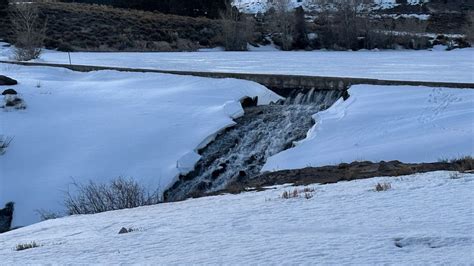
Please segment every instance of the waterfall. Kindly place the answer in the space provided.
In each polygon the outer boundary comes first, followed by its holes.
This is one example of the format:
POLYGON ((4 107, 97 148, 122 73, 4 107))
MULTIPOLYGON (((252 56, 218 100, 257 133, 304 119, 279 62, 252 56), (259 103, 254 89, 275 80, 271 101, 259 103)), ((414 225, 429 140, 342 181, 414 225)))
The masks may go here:
POLYGON ((170 201, 179 200, 223 189, 232 181, 250 178, 258 175, 267 158, 293 146, 294 142, 305 138, 308 131, 314 124, 312 115, 331 106, 337 99, 343 95, 343 91, 318 91, 313 89, 306 93, 296 92, 285 99, 273 104, 262 106, 256 106, 245 108, 245 115, 235 120, 237 124, 221 133, 208 145, 199 152, 202 157, 195 167, 194 171, 180 178, 165 194, 166 199, 170 201))

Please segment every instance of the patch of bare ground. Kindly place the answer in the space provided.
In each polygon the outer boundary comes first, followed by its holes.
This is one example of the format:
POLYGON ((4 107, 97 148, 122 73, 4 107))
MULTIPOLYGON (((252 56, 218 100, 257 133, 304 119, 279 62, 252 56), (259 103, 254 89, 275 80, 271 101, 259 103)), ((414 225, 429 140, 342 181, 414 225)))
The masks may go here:
POLYGON ((323 184, 336 183, 342 181, 348 181, 383 176, 398 176, 444 170, 447 171, 472 172, 474 169, 474 158, 468 156, 459 159, 430 163, 403 163, 399 161, 391 161, 387 162, 383 161, 377 163, 366 161, 361 162, 343 163, 338 165, 318 167, 310 167, 302 169, 280 171, 264 173, 254 178, 229 184, 226 189, 212 194, 232 193, 234 194, 250 190, 263 190, 269 186, 288 184, 290 183, 298 186, 303 185, 305 186, 318 183, 323 184))

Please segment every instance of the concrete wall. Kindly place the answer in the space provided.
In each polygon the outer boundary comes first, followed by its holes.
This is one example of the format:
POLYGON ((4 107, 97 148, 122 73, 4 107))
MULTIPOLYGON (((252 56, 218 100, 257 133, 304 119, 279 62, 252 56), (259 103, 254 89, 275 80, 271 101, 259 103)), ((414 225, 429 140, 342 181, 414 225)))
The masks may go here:
POLYGON ((336 90, 346 90, 350 85, 361 84, 384 85, 402 85, 423 86, 436 87, 463 88, 474 89, 474 83, 429 82, 417 81, 400 81, 358 78, 330 77, 309 76, 287 75, 265 74, 235 73, 202 72, 192 71, 174 71, 150 69, 125 68, 117 67, 90 66, 82 65, 71 65, 61 64, 39 63, 0 61, 0 63, 4 63, 31 66, 37 66, 60 67, 82 72, 87 72, 101 70, 112 70, 130 72, 141 72, 160 73, 182 75, 188 75, 215 78, 232 78, 243 79, 253 81, 261 84, 283 96, 287 96, 292 89, 301 89, 336 90))

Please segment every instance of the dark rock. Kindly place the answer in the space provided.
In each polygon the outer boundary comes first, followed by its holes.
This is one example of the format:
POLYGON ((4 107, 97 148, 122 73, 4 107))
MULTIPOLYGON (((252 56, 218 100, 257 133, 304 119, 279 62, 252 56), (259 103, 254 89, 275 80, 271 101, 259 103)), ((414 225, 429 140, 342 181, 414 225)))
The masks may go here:
POLYGON ((205 181, 201 182, 197 185, 196 189, 199 191, 204 191, 210 187, 210 183, 208 182, 203 182, 205 181))
POLYGON ((0 76, 0 86, 6 86, 4 85, 8 86, 17 85, 18 83, 17 81, 11 78, 1 75, 0 76))
POLYGON ((222 169, 217 169, 212 172, 211 176, 212 180, 214 180, 218 178, 220 174, 224 172, 225 171, 221 168, 222 169))
POLYGON ((16 95, 18 94, 17 91, 16 91, 13 89, 7 89, 3 91, 2 94, 3 95, 16 95))
POLYGON ((129 230, 124 227, 122 227, 118 234, 122 234, 129 233, 129 230))
POLYGON ((13 107, 20 106, 22 103, 23 105, 23 100, 20 98, 14 97, 6 100, 5 106, 9 107, 13 107))
POLYGON ((349 168, 349 164, 347 163, 341 163, 338 165, 338 169, 348 169, 349 168))
POLYGON ((241 100, 241 104, 243 108, 246 108, 256 106, 258 102, 258 97, 251 98, 249 97, 245 97, 245 98, 241 100))
POLYGON ((11 229, 12 219, 13 221, 14 203, 12 202, 8 202, 3 209, 0 209, 0 233, 3 233, 8 231, 11 229))

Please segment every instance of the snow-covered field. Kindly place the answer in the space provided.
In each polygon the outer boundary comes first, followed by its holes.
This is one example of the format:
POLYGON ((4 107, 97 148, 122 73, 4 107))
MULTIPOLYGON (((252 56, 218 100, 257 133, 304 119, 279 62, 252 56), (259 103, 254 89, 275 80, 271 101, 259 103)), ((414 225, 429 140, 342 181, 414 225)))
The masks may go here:
MULTIPOLYGON (((71 54, 73 64, 125 67, 159 69, 166 70, 230 72, 251 73, 269 73, 274 74, 352 77, 394 80, 455 82, 474 83, 474 48, 449 51, 432 50, 414 51, 398 51, 391 50, 379 51, 338 52, 334 51, 295 51, 291 52, 258 50, 251 52, 222 52, 218 51, 206 52, 162 53, 92 53, 77 52, 71 54)), ((51 51, 45 51, 41 58, 44 62, 68 64, 69 60, 67 53, 51 51)), ((8 60, 11 53, 8 48, 0 48, 0 60, 8 60)))
POLYGON ((23 67, 0 64, 0 73, 19 80, 20 85, 14 87, 27 104, 27 110, 0 110, 0 135, 15 137, 4 155, 0 156, 0 204, 10 201, 16 201, 15 225, 23 225, 35 222, 39 219, 34 211, 40 209, 60 211, 64 192, 73 179, 81 183, 91 179, 97 181, 107 180, 121 176, 132 177, 151 188, 167 187, 181 171, 189 170, 200 157, 194 152, 209 136, 234 123, 232 119, 244 113, 238 100, 246 96, 259 96, 259 102, 263 104, 279 99, 277 95, 256 83, 231 79, 210 79, 159 74, 127 73, 111 71, 80 73, 58 68, 32 67, 23 67))
POLYGON ((474 157, 474 90, 468 89, 450 89, 406 86, 380 86, 359 85, 351 87, 349 91, 350 97, 347 101, 340 100, 327 110, 319 113, 314 116, 316 123, 306 139, 302 141, 294 148, 282 152, 268 159, 263 170, 296 169, 311 166, 321 166, 338 164, 342 162, 363 161, 398 160, 417 163, 426 162, 435 162, 442 159, 451 159, 469 155, 474 157))
POLYGON ((211 197, 85 216, 76 216, 47 221, 0 235, 0 263, 9 265, 28 264, 120 264, 225 264, 332 264, 336 265, 345 264, 359 265, 364 264, 430 265, 435 264, 468 265, 473 263, 474 235, 473 230, 474 174, 457 174, 458 179, 451 179, 456 174, 448 172, 436 172, 395 178, 385 177, 332 184, 310 186, 315 189, 313 198, 280 199, 283 191, 294 189, 282 187, 268 191, 211 197), (376 182, 390 182, 393 189, 383 192, 373 191, 376 182), (39 247, 22 251, 15 251, 16 245, 29 243, 34 241, 39 247), (122 227, 136 230, 126 234, 117 234, 122 227))

